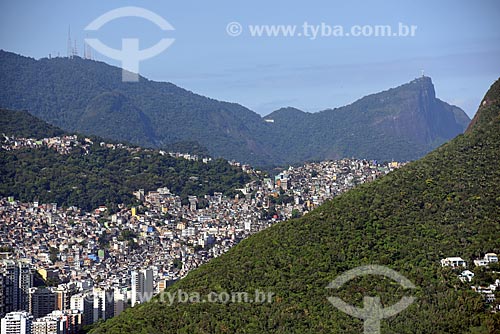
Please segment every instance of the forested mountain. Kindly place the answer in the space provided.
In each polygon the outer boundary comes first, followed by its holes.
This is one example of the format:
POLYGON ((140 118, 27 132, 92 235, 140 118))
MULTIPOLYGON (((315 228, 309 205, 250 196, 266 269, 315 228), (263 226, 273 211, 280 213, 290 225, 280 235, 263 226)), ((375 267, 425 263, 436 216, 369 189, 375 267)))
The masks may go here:
POLYGON ((256 124, 265 124, 259 115, 237 104, 221 102, 198 95, 166 82, 154 82, 141 77, 139 83, 121 82, 121 69, 103 63, 76 57, 72 59, 64 58, 42 59, 36 60, 0 50, 0 75, 2 79, 0 85, 0 106, 15 110, 28 110, 36 116, 65 130, 97 135, 106 138, 131 142, 141 146, 162 148, 166 145, 177 142, 196 141, 207 147, 210 153, 217 157, 235 158, 242 162, 251 159, 256 162, 264 162, 270 157, 262 148, 262 143, 255 141, 253 135, 256 124))
POLYGON ((63 135, 65 132, 61 129, 45 122, 32 115, 26 111, 15 111, 0 109, 0 135, 29 138, 36 138, 53 137, 63 135))
MULTIPOLYGON (((162 187, 167 187, 185 201, 189 195, 201 196, 215 192, 222 192, 228 195, 235 195, 242 186, 251 178, 240 169, 231 166, 227 161, 220 159, 206 163, 162 155, 156 150, 135 148, 131 150, 117 146, 110 148, 100 145, 101 138, 92 137, 93 144, 88 144, 81 135, 76 143, 67 154, 58 153, 55 149, 44 146, 36 148, 24 148, 9 150, 0 148, 0 197, 13 196, 18 200, 25 201, 39 200, 44 203, 57 203, 64 206, 75 206, 88 211, 105 204, 110 208, 115 208, 119 203, 130 204, 136 203, 132 192, 142 189, 149 191, 162 187)), ((40 120, 26 112, 0 110, 0 133, 9 136, 41 139, 46 137, 63 136, 65 132, 40 120)), ((0 144, 7 146, 1 137, 0 144)))
POLYGON ((280 165, 314 159, 324 159, 350 156, 361 158, 383 160, 409 160, 417 158, 462 132, 470 121, 462 110, 436 99, 431 78, 421 78, 399 87, 363 98, 348 106, 311 114, 287 108, 275 112, 264 118, 275 122, 267 122, 255 112, 235 103, 222 102, 198 95, 167 82, 153 82, 141 76, 139 83, 121 82, 121 69, 99 62, 77 58, 32 59, 0 50, 0 107, 29 111, 40 118, 64 129, 132 143, 147 147, 164 148, 179 142, 196 146, 204 145, 212 156, 236 160, 262 166, 280 165))
POLYGON ((471 120, 460 108, 448 104, 436 98, 433 84, 429 77, 422 77, 399 87, 365 97, 347 106, 315 113, 306 113, 294 108, 285 108, 274 112, 264 118, 275 121, 271 124, 277 140, 271 142, 273 149, 285 158, 288 152, 286 147, 302 148, 301 160, 314 159, 339 158, 350 156, 388 160, 394 159, 403 160, 412 160, 423 155, 448 140, 463 132, 471 120))
MULTIPOLYGON (((94 329, 93 333, 308 333, 363 333, 363 322, 339 311, 328 302, 327 297, 338 296, 350 304, 363 307, 363 296, 380 296, 384 307, 393 304, 405 295, 413 295, 417 300, 400 314, 381 321, 383 333, 498 333, 500 329, 500 313, 492 314, 480 295, 458 280, 459 271, 440 267, 440 259, 459 255, 470 263, 488 252, 500 253, 500 79, 488 91, 471 127, 466 133, 443 145, 422 159, 405 166, 372 183, 362 185, 341 195, 301 218, 279 223, 243 241, 224 255, 193 271, 184 279, 166 290, 172 295, 179 291, 204 295, 210 292, 249 292, 252 297, 256 290, 275 293, 271 303, 182 303, 175 299, 172 305, 155 300, 130 309, 94 329), (396 270, 415 284, 416 289, 408 291, 394 282, 372 276, 353 280, 337 291, 326 288, 330 282, 349 269, 368 264, 384 265, 396 270)), ((473 269, 478 275, 477 284, 492 280, 494 276, 479 276, 480 271, 473 269)))

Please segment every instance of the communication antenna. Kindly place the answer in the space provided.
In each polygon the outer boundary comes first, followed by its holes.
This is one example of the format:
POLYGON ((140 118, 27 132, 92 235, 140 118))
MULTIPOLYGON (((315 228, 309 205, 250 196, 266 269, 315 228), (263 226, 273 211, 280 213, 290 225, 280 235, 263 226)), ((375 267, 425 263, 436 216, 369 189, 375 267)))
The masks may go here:
POLYGON ((84 43, 84 58, 87 59, 92 60, 92 50, 90 46, 90 45, 87 44, 85 40, 84 39, 83 45, 84 43))
POLYGON ((71 37, 70 26, 68 26, 68 30, 67 47, 67 56, 68 58, 72 58, 73 52, 71 40, 71 37))
POLYGON ((77 42, 75 38, 73 52, 73 57, 78 56, 78 53, 77 42))
POLYGON ((425 75, 424 76, 424 71, 425 70, 421 69, 421 76, 424 77, 425 75))

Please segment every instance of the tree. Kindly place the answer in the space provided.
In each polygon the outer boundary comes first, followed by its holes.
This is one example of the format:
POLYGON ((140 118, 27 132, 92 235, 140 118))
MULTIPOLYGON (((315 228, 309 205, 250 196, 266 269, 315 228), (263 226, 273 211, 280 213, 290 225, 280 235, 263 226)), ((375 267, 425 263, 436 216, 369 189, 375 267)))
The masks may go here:
POLYGON ((292 214, 291 218, 293 219, 296 218, 300 218, 302 215, 300 211, 296 209, 294 209, 292 210, 292 214))
POLYGON ((58 259, 59 254, 59 250, 56 248, 52 247, 51 246, 49 251, 50 253, 49 258, 52 263, 55 263, 58 259))

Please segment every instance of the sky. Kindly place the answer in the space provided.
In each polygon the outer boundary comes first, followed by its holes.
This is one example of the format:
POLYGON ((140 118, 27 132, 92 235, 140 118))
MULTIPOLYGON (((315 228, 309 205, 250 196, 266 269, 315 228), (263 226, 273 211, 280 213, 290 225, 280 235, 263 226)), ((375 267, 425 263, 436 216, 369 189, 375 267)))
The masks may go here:
MULTIPOLYGON (((36 58, 67 55, 68 27, 81 55, 85 38, 96 38, 112 48, 121 49, 123 38, 138 38, 140 49, 150 48, 163 38, 175 39, 172 45, 154 57, 139 62, 139 73, 152 80, 168 81, 196 93, 220 100, 239 103, 264 116, 282 107, 291 106, 310 112, 347 105, 364 96, 406 83, 421 75, 422 71, 433 79, 437 97, 462 108, 472 117, 489 86, 500 76, 500 0, 436 0, 338 1, 334 0, 316 1, 188 1, 144 0, 140 1, 96 0, 79 1, 59 0, 0 0, 0 49, 36 58), (107 22, 97 31, 85 31, 87 25, 106 12, 126 6, 141 7, 159 15, 175 29, 165 31, 149 20, 138 17, 123 17, 107 22), (277 29, 295 27, 294 36, 257 36, 254 31, 263 25, 277 29), (376 26, 390 26, 392 36, 372 36, 376 26), (404 27, 415 26, 414 34, 405 33, 404 27), (329 34, 328 28, 337 31, 336 35, 329 34)), ((94 59, 120 66, 122 61, 110 58, 93 50, 94 59)))

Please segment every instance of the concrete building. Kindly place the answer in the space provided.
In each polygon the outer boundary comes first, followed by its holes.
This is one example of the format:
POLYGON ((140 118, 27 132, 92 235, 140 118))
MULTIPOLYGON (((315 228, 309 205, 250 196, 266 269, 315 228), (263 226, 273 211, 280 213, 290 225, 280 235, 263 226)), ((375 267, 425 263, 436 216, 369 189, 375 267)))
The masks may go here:
POLYGON ((101 319, 105 320, 114 317, 114 289, 110 288, 110 289, 97 288, 93 287, 93 322, 96 322, 101 319))
POLYGON ((82 328, 82 320, 83 320, 82 316, 83 316, 81 312, 77 310, 67 310, 63 311, 55 310, 57 311, 53 311, 51 315, 52 315, 60 316, 66 319, 66 321, 64 322, 67 334, 76 334, 80 333, 80 329, 82 328))
POLYGON ((58 321, 54 319, 48 318, 39 318, 41 319, 36 319, 33 323, 32 334, 60 334, 58 323, 58 321))
POLYGON ((116 288, 114 290, 114 316, 118 316, 120 313, 124 311, 127 305, 127 292, 120 289, 116 288))
POLYGON ((475 274, 469 270, 465 270, 459 275, 459 279, 463 282, 471 282, 475 274))
POLYGON ((19 287, 18 285, 18 310, 27 310, 29 307, 29 290, 33 285, 33 269, 31 264, 27 261, 22 260, 18 262, 19 287))
POLYGON ((65 315, 59 311, 50 314, 44 317, 37 319, 33 321, 32 334, 69 334, 67 328, 67 319, 65 315))
POLYGON ((490 264, 491 263, 497 263, 498 261, 498 257, 496 253, 486 253, 483 259, 478 259, 474 260, 474 265, 477 266, 486 266, 490 264))
POLYGON ((485 253, 484 259, 488 261, 488 263, 497 263, 498 261, 498 257, 496 253, 487 253, 486 255, 485 253))
POLYGON ((3 280, 3 315, 13 311, 18 310, 18 288, 19 283, 18 278, 18 272, 16 262, 12 260, 5 259, 0 263, 3 280))
POLYGON ((93 322, 93 298, 90 293, 79 293, 71 296, 70 301, 70 306, 71 310, 75 310, 81 313, 81 325, 91 325, 93 322))
POLYGON ((28 313, 29 312, 11 312, 6 315, 1 321, 1 329, 0 334, 32 334, 32 326, 33 316, 28 313))
POLYGON ((4 259, 0 264, 0 272, 3 277, 2 281, 3 283, 3 308, 5 313, 21 310, 28 310, 29 306, 29 290, 33 285, 33 270, 31 264, 25 260, 16 261, 8 259, 4 259))
POLYGON ((5 311, 5 303, 4 288, 4 284, 5 278, 3 275, 1 271, 0 272, 0 318, 4 316, 6 312, 5 311))
POLYGON ((197 196, 188 196, 189 206, 190 204, 190 210, 192 211, 196 211, 197 207, 198 199, 197 201, 197 196))
POLYGON ((55 308, 56 295, 51 289, 42 287, 29 288, 29 305, 28 309, 35 319, 43 317, 48 314, 52 312, 55 308))
POLYGON ((64 311, 56 310, 43 318, 37 319, 34 323, 33 330, 33 334, 50 334, 54 333, 61 334, 79 334, 82 327, 81 321, 82 319, 82 314, 76 310, 68 310, 64 311), (35 330, 36 329, 35 324, 39 319, 46 323, 46 332, 43 332, 43 325, 39 324, 41 333, 36 333, 35 330))
POLYGON ((70 300, 71 294, 69 290, 65 288, 58 288, 54 291, 55 295, 55 309, 63 311, 64 310, 70 309, 70 300))
POLYGON ((131 300, 131 305, 132 307, 138 304, 148 301, 152 298, 154 290, 153 289, 153 269, 144 269, 146 270, 132 271, 131 276, 132 293, 131 300))
POLYGON ((461 267, 465 267, 467 266, 466 261, 459 257, 449 257, 447 258, 441 259, 441 263, 442 267, 454 267, 452 268, 461 267))

